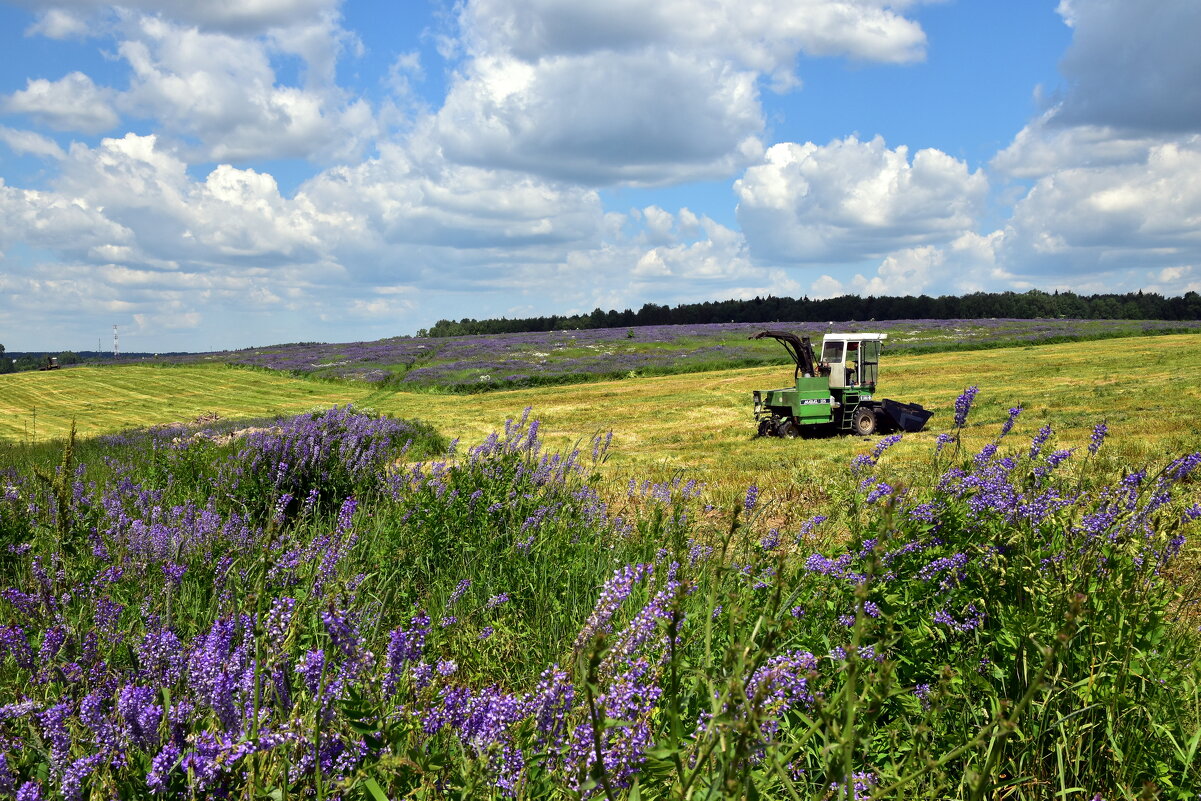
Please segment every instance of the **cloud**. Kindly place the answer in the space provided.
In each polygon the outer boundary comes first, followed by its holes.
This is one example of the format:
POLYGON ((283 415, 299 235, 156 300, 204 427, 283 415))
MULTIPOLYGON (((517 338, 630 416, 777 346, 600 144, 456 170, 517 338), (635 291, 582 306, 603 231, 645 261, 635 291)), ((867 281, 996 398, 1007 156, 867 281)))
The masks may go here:
POLYGON ((997 153, 989 163, 992 170, 1017 178, 1039 178, 1063 169, 1120 165, 1142 160, 1149 148, 1160 142, 1166 141, 1164 137, 1125 132, 1105 125, 1060 125, 1057 119, 1059 106, 1045 112, 1022 129, 1008 146, 997 153))
POLYGON ((530 63, 549 56, 580 55, 595 52, 639 51, 654 45, 717 55, 769 74, 790 70, 798 52, 814 56, 847 56, 857 59, 904 64, 924 58, 925 36, 919 25, 896 12, 907 3, 834 0, 767 0, 750 4, 731 0, 665 0, 653 3, 632 0, 475 0, 464 7, 463 24, 468 42, 475 53, 506 53, 530 63))
POLYGON ((636 0, 473 0, 462 5, 459 21, 468 59, 456 72, 446 102, 437 117, 437 133, 449 158, 478 166, 528 171, 548 178, 598 185, 658 185, 729 175, 761 157, 764 122, 759 96, 759 80, 767 76, 774 88, 788 88, 800 84, 792 69, 799 53, 898 63, 924 58, 925 35, 917 24, 896 11, 903 3, 830 0, 767 0, 749 5, 731 0, 668 0, 651 4, 636 0))
POLYGON ((65 157, 65 153, 59 145, 52 140, 33 131, 12 129, 5 126, 0 126, 0 140, 16 154, 27 154, 54 159, 61 159, 65 157))
POLYGON ((521 305, 521 314, 590 312, 595 307, 610 308, 638 307, 647 302, 674 304, 710 300, 716 297, 750 298, 758 295, 799 293, 802 287, 783 269, 758 265, 749 258, 745 240, 739 232, 684 208, 673 214, 654 206, 609 216, 606 235, 600 243, 586 248, 573 248, 551 265, 528 264, 519 271, 520 281, 516 284, 532 302, 521 305))
POLYGON ((101 209, 81 198, 73 198, 56 193, 10 187, 0 178, 0 248, 6 248, 13 243, 19 242, 35 247, 75 254, 83 253, 92 247, 105 244, 126 244, 131 240, 132 232, 106 217, 101 209))
POLYGON ((321 26, 287 41, 288 46, 307 59, 316 89, 279 85, 270 61, 271 48, 286 40, 280 35, 270 41, 243 38, 178 26, 154 17, 140 17, 117 49, 133 70, 129 89, 120 96, 119 105, 130 114, 157 120, 161 131, 192 144, 191 159, 205 161, 239 161, 257 158, 307 158, 325 162, 354 159, 377 133, 373 112, 366 102, 349 98, 330 84, 338 30, 321 26))
POLYGON ((303 184, 296 197, 344 221, 324 235, 323 241, 365 274, 413 276, 428 268, 433 282, 471 281, 467 266, 457 273, 455 262, 484 268, 477 280, 488 282, 504 272, 506 264, 530 258, 530 250, 563 248, 564 243, 596 242, 602 212, 598 195, 590 189, 546 182, 529 175, 459 165, 445 161, 437 149, 423 149, 424 137, 416 136, 417 146, 381 145, 379 156, 352 167, 333 167, 303 184), (396 251, 397 246, 409 246, 410 251, 396 251))
MULTIPOLYGON (((120 8, 159 16, 207 29, 242 35, 261 33, 269 29, 288 26, 334 12, 340 7, 342 0, 203 0, 121 0, 120 8)), ((83 18, 107 15, 115 6, 108 0, 58 0, 46 8, 47 4, 38 0, 16 0, 39 12, 39 20, 30 31, 57 38, 80 33, 83 18)))
POLYGON ((1201 174, 1201 135, 1192 135, 1178 141, 1153 144, 1144 148, 1140 157, 1123 163, 1063 168, 1040 179, 1016 205, 1005 235, 1009 262, 1026 266, 1025 272, 1042 273, 1062 271, 1099 273, 1122 268, 1201 264, 1201 185, 1194 176, 1201 174))
POLYGON ((51 8, 40 13, 39 18, 26 30, 26 35, 40 35, 55 39, 84 38, 89 34, 90 30, 86 20, 81 16, 59 8, 51 8))
POLYGON ((1176 133, 1201 131, 1201 49, 1196 44, 1201 25, 1201 5, 1192 0, 1160 0, 1152 4, 1133 3, 1122 0, 1061 0, 1059 11, 1073 28, 1073 39, 1059 66, 1069 85, 1055 121, 1064 125, 1102 125, 1133 131, 1176 133))
POLYGON ((157 137, 129 134, 120 139, 104 139, 95 149, 79 144, 73 145, 56 186, 59 194, 104 210, 104 216, 132 233, 132 239, 111 244, 130 244, 135 249, 126 253, 127 260, 145 264, 157 264, 171 269, 181 261, 217 265, 257 264, 285 259, 304 262, 320 258, 318 238, 320 227, 334 223, 301 200, 284 200, 272 176, 223 164, 213 169, 201 183, 188 177, 186 163, 158 144, 157 137))
POLYGON ((738 200, 737 215, 755 258, 774 263, 856 261, 879 256, 900 248, 947 241, 973 227, 988 188, 983 172, 969 172, 965 163, 934 149, 921 149, 910 158, 906 146, 888 149, 880 136, 865 143, 854 136, 825 145, 782 143, 770 147, 762 163, 749 168, 734 185, 738 200))
POLYGON ((629 53, 604 53, 546 58, 536 66, 508 57, 477 59, 456 79, 437 118, 436 135, 450 158, 468 164, 526 171, 555 179, 594 184, 652 184, 726 175, 762 152, 757 136, 763 125, 753 73, 731 69, 725 62, 646 50, 629 53))
POLYGON ((58 130, 69 130, 95 134, 112 129, 120 119, 111 104, 112 92, 96 86, 87 75, 75 70, 56 82, 45 79, 28 79, 25 90, 20 90, 0 100, 0 107, 7 114, 26 114, 38 122, 58 130))

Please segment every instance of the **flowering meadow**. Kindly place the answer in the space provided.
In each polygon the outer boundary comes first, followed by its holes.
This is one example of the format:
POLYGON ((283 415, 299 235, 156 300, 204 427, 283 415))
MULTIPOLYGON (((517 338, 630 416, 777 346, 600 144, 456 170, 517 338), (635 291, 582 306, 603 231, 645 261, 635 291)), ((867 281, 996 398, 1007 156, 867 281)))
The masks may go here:
POLYGON ((1027 319, 832 321, 825 323, 744 323, 677 325, 448 337, 399 337, 369 342, 335 344, 303 343, 171 358, 174 362, 215 361, 321 377, 355 380, 405 389, 474 392, 625 377, 629 375, 671 374, 789 362, 783 350, 768 343, 747 341, 750 335, 765 328, 781 328, 820 337, 825 331, 865 331, 889 333, 888 351, 951 350, 1201 330, 1198 321, 1027 319))
POLYGON ((986 437, 964 437, 978 389, 971 387, 956 401, 953 422, 918 465, 890 460, 900 435, 876 439, 825 487, 830 501, 793 530, 773 529, 773 501, 751 485, 734 508, 714 508, 696 482, 615 481, 605 471, 611 438, 603 434, 569 452, 548 453, 530 411, 479 443, 444 442, 428 427, 345 408, 243 424, 174 426, 46 446, 14 446, 0 472, 0 797, 21 799, 292 798, 702 799, 1193 798, 1201 789, 1201 700, 1195 557, 1187 538, 1196 528, 1201 453, 1184 453, 1108 476, 1094 467, 1108 430, 1099 420, 1087 447, 1060 449, 1050 425, 1027 432, 1017 406, 986 437))

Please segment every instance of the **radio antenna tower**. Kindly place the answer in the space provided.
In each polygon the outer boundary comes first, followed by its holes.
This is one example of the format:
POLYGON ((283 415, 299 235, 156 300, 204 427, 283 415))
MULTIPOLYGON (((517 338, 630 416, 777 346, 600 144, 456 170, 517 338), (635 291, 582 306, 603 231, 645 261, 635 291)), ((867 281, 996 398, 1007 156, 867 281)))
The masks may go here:
POLYGON ((113 356, 115 360, 119 355, 119 345, 118 324, 113 324, 113 356))

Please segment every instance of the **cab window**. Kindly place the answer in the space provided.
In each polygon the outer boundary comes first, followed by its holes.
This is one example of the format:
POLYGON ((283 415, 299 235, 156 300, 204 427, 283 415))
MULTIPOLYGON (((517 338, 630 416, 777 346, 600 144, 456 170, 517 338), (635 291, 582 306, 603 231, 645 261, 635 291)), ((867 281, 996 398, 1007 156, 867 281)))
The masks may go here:
POLYGON ((842 363, 845 343, 842 341, 828 341, 823 344, 822 361, 830 363, 842 363))

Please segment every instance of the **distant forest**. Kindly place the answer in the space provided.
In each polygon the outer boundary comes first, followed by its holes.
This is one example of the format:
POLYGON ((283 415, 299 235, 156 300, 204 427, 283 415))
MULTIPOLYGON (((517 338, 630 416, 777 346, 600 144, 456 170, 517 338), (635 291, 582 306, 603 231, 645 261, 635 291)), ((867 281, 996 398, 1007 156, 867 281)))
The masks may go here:
POLYGON ((1044 318, 1194 320, 1201 319, 1201 295, 1191 291, 1180 297, 1167 297, 1154 293, 1101 294, 1089 295, 1033 290, 1026 292, 976 293, 960 296, 899 296, 863 297, 848 295, 822 300, 770 296, 669 306, 647 303, 638 310, 604 311, 598 308, 587 314, 519 318, 440 320, 429 329, 422 329, 417 335, 435 337, 657 325, 745 322, 764 323, 780 321, 799 322, 922 319, 1044 318))

